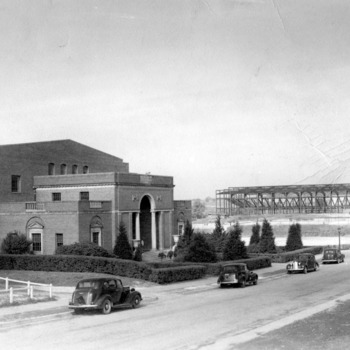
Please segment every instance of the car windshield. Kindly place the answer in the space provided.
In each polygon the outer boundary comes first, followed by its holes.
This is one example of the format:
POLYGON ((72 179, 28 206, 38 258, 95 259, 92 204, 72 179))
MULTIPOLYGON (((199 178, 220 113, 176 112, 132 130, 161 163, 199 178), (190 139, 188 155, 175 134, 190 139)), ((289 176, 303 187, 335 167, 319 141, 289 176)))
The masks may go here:
POLYGON ((82 281, 78 283, 77 287, 78 289, 85 288, 89 288, 98 289, 100 284, 100 282, 98 281, 82 281))
POLYGON ((234 266, 225 266, 224 268, 224 272, 227 273, 235 273, 240 271, 244 271, 245 270, 244 266, 236 265, 232 265, 234 266))
POLYGON ((336 252, 333 250, 325 250, 324 253, 327 254, 332 254, 336 252))

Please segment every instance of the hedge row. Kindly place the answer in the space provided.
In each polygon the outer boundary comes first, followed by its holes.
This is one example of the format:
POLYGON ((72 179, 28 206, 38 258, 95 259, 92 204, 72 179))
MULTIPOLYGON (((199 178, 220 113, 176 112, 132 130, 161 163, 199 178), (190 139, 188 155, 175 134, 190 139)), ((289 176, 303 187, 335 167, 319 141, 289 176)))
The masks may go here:
MULTIPOLYGON (((200 265, 195 263, 175 263, 171 262, 157 263, 147 263, 111 258, 86 256, 40 255, 0 255, 0 270, 20 270, 43 271, 78 272, 84 272, 103 273, 139 279, 147 280, 161 284, 187 280, 199 279, 206 274, 213 275, 218 275, 223 262, 217 263, 201 263, 200 265)), ((246 263, 248 268, 252 270, 271 266, 271 257, 262 256, 258 258, 238 260, 233 262, 242 262, 246 263)))
POLYGON ((0 270, 20 270, 43 271, 78 272, 86 272, 103 273, 133 278, 147 280, 157 283, 169 283, 179 281, 197 279, 202 277, 205 273, 205 267, 197 265, 191 266, 180 264, 170 267, 165 267, 160 264, 148 264, 134 261, 111 258, 84 256, 42 255, 0 255, 0 270), (156 268, 160 266, 163 268, 156 268))
MULTIPOLYGON (((281 263, 285 263, 292 260, 296 258, 302 253, 311 253, 315 255, 320 254, 324 251, 322 246, 315 246, 313 247, 308 247, 293 251, 274 254, 263 254, 266 256, 270 257, 270 258, 272 262, 281 263)), ((253 253, 249 254, 251 257, 259 257, 259 254, 251 254, 253 253)))
POLYGON ((263 268, 270 267, 271 265, 271 258, 268 256, 258 256, 260 257, 256 257, 247 259, 243 259, 231 261, 224 261, 216 263, 202 263, 200 264, 206 267, 206 274, 210 275, 214 275, 214 276, 219 274, 222 265, 224 265, 230 263, 244 263, 246 264, 248 269, 251 270, 255 270, 263 268))
POLYGON ((149 277, 149 280, 156 283, 163 284, 170 283, 176 281, 181 281, 199 279, 205 275, 206 271, 206 267, 199 265, 195 265, 193 266, 188 266, 165 268, 152 269, 152 273, 149 277))

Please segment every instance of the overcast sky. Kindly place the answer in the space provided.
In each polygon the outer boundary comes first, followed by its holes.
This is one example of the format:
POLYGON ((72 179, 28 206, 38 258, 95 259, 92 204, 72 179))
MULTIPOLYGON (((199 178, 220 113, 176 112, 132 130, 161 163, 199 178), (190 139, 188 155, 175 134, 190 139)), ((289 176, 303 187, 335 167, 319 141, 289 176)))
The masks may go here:
POLYGON ((342 0, 86 0, 34 0, 28 1, 0 0, 0 111, 1 125, 0 144, 10 144, 65 139, 71 139, 119 157, 129 164, 131 172, 174 176, 175 199, 186 199, 214 197, 217 189, 240 186, 286 185, 302 183, 350 182, 350 3, 342 0))

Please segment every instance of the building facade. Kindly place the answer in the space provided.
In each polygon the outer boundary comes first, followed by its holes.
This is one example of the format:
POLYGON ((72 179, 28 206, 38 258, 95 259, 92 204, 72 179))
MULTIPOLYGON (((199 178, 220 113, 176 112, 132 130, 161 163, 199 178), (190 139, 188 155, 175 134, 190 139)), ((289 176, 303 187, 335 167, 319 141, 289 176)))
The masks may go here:
POLYGON ((144 250, 161 250, 171 248, 174 243, 173 236, 182 232, 185 222, 191 220, 191 201, 174 201, 174 186, 172 177, 129 173, 129 165, 121 159, 70 140, 56 141, 0 146, 0 158, 3 165, 0 171, 0 242, 10 232, 25 233, 33 242, 33 251, 37 254, 53 254, 59 245, 80 242, 93 242, 111 251, 119 233, 118 229, 120 222, 124 222, 131 243, 142 244, 144 250))

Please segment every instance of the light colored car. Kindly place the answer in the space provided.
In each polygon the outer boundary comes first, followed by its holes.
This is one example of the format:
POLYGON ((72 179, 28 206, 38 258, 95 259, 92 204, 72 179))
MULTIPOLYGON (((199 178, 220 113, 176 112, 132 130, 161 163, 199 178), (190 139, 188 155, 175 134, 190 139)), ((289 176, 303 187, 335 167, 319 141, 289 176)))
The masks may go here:
POLYGON ((291 262, 288 263, 286 267, 287 273, 290 274, 294 272, 301 272, 306 273, 310 271, 317 271, 319 267, 319 265, 315 258, 314 254, 308 253, 304 253, 299 255, 297 259, 295 259, 291 262))

